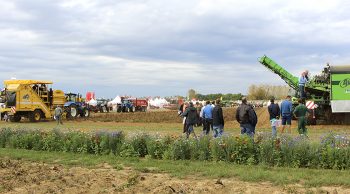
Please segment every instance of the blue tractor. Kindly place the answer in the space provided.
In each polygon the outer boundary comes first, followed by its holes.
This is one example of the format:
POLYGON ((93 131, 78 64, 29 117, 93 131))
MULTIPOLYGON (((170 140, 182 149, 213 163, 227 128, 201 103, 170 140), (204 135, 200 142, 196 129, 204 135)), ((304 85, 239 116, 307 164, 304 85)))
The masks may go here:
POLYGON ((82 98, 80 94, 70 93, 66 93, 65 95, 66 99, 66 103, 64 105, 64 109, 66 113, 67 117, 67 118, 72 119, 76 118, 79 114, 80 116, 81 117, 89 117, 90 113, 89 107, 88 107, 86 103, 82 101, 82 98))

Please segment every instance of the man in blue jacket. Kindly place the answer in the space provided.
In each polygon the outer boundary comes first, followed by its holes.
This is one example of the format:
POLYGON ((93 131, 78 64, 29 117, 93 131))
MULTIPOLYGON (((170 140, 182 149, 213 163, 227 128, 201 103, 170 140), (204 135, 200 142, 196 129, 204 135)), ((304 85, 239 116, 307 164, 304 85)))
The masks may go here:
POLYGON ((203 134, 208 135, 210 131, 210 128, 213 128, 213 121, 212 112, 213 108, 211 104, 210 105, 210 101, 208 101, 207 100, 206 105, 203 110, 203 119, 205 120, 204 124, 205 126, 203 129, 203 134))
POLYGON ((292 111, 292 106, 291 97, 292 96, 288 95, 285 100, 282 101, 281 106, 282 125, 282 133, 284 133, 285 125, 288 125, 288 133, 291 133, 291 129, 292 111))

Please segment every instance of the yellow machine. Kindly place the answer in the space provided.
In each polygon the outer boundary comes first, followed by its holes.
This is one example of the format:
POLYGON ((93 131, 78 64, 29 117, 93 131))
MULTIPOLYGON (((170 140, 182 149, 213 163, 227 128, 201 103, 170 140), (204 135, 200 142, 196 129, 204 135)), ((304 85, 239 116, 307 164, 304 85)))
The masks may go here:
POLYGON ((55 107, 58 105, 62 107, 66 101, 64 92, 61 90, 53 90, 49 86, 53 83, 50 81, 28 80, 5 80, 4 83, 5 87, 1 94, 2 101, 4 102, 3 106, 0 109, 1 115, 7 115, 11 121, 15 122, 19 122, 22 117, 28 117, 30 121, 35 122, 39 121, 43 119, 53 118, 54 112, 55 107))

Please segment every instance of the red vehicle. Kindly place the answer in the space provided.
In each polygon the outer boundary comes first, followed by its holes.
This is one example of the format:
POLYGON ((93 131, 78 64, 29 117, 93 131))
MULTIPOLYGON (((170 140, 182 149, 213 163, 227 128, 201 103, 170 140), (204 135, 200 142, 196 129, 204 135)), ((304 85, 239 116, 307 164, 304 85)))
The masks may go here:
POLYGON ((128 98, 121 97, 121 104, 118 104, 117 112, 134 112, 139 111, 146 112, 147 110, 148 105, 148 101, 146 99, 128 98))

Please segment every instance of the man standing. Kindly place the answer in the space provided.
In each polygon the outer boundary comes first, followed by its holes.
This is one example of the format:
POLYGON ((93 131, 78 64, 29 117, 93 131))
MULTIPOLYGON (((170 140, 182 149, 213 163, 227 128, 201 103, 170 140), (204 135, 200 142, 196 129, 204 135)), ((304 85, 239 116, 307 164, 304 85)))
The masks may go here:
POLYGON ((308 77, 308 72, 309 74, 308 70, 305 70, 301 75, 299 79, 299 88, 300 98, 306 98, 305 86, 309 78, 308 77))
POLYGON ((56 119, 57 123, 58 126, 60 124, 63 125, 62 121, 62 117, 63 111, 61 107, 59 106, 57 106, 54 111, 55 114, 54 115, 56 119))
POLYGON ((288 132, 291 133, 291 129, 292 111, 292 106, 291 97, 289 94, 283 102, 282 100, 281 107, 282 125, 282 133, 284 133, 285 125, 288 125, 288 132))
POLYGON ((200 113, 202 108, 202 104, 198 102, 196 102, 197 116, 197 124, 196 125, 197 127, 202 126, 202 118, 200 117, 200 113))
POLYGON ((295 109, 293 112, 294 116, 298 119, 298 131, 300 135, 307 135, 306 120, 308 114, 308 110, 306 106, 304 104, 304 100, 302 99, 300 99, 298 100, 299 104, 295 109))
POLYGON ((271 104, 268 107, 268 111, 270 116, 270 120, 272 128, 272 136, 275 137, 276 137, 277 133, 276 125, 276 121, 277 121, 280 115, 280 109, 278 105, 274 103, 274 99, 272 99, 270 100, 271 104))
POLYGON ((223 112, 220 104, 220 100, 216 100, 216 104, 214 108, 213 109, 212 113, 213 119, 213 127, 214 137, 218 137, 222 136, 223 131, 224 127, 224 121, 223 112))
POLYGON ((197 137, 194 131, 194 125, 198 122, 197 119, 197 109, 194 107, 192 101, 191 103, 190 101, 189 106, 182 114, 182 116, 186 117, 186 129, 187 127, 186 134, 187 139, 192 132, 193 132, 195 138, 197 138, 197 137))
POLYGON ((203 129, 203 133, 206 135, 208 135, 210 130, 210 128, 212 128, 213 121, 212 112, 213 109, 210 103, 210 101, 208 101, 207 100, 206 105, 203 110, 203 117, 205 121, 204 124, 205 122, 205 127, 203 129))
POLYGON ((257 123, 257 116, 254 110, 251 106, 247 104, 247 100, 244 96, 242 99, 242 104, 237 108, 236 113, 236 119, 240 125, 241 130, 241 134, 246 134, 253 138, 254 135, 255 127, 257 123))

